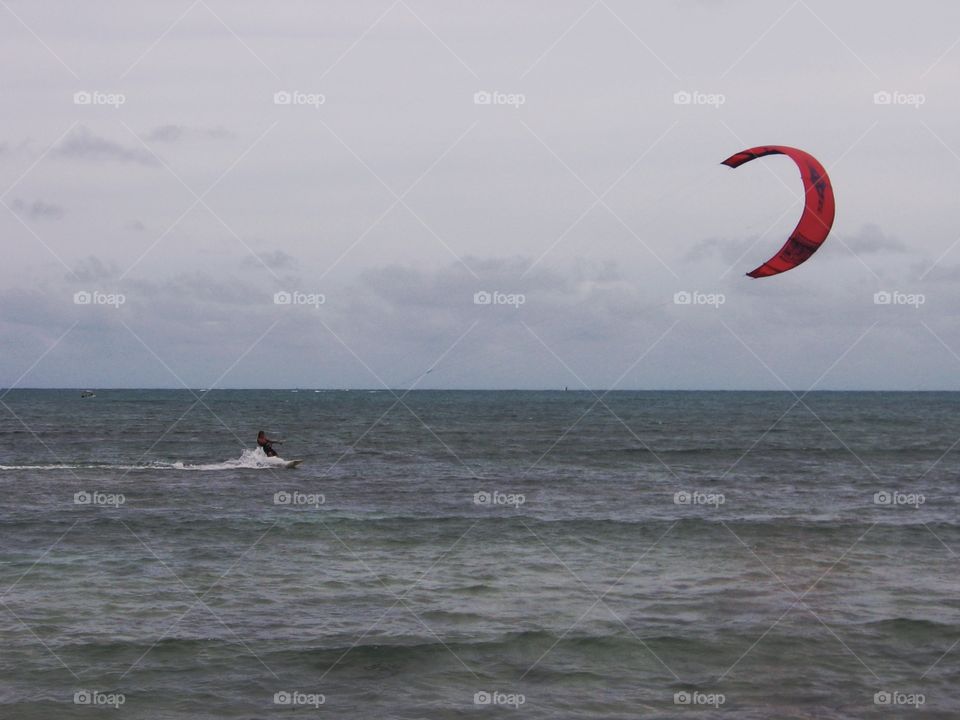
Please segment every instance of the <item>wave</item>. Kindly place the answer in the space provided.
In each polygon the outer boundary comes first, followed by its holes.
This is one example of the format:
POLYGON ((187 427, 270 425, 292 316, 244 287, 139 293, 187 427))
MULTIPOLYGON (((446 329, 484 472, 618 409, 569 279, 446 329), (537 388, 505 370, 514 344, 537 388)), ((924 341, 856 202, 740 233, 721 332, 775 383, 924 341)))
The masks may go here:
POLYGON ((887 635, 899 634, 918 635, 928 635, 934 637, 942 637, 955 631, 957 626, 953 623, 925 618, 899 617, 893 617, 861 623, 866 627, 874 629, 887 635))
MULTIPOLYGON (((343 665, 355 664, 365 666, 374 661, 383 663, 411 661, 418 664, 425 656, 433 654, 446 658, 451 650, 466 655, 488 654, 503 657, 520 652, 536 657, 548 649, 587 656, 598 660, 608 660, 613 656, 637 655, 647 652, 637 640, 619 632, 609 635, 570 634, 541 629, 532 629, 498 634, 480 638, 463 634, 445 637, 421 635, 366 636, 360 642, 351 642, 351 638, 340 635, 330 636, 326 645, 313 638, 283 636, 258 640, 259 654, 266 658, 286 658, 300 665, 312 659, 343 658, 343 665)), ((139 639, 72 641, 59 646, 64 651, 89 653, 93 656, 114 657, 119 653, 127 652, 137 654, 154 647, 158 652, 195 654, 198 650, 212 645, 235 646, 238 642, 223 635, 196 637, 166 637, 153 644, 139 639)), ((645 637, 644 641, 656 645, 696 651, 711 646, 708 641, 696 636, 658 634, 645 637)))
POLYGON ((173 469, 211 471, 241 469, 266 469, 283 467, 286 461, 279 457, 267 457, 260 448, 252 449, 244 449, 239 458, 216 463, 190 465, 179 462, 171 464, 173 469))
POLYGON ((122 470, 126 471, 143 470, 175 470, 198 471, 216 471, 242 469, 268 469, 282 467, 286 461, 280 457, 267 457, 259 447, 255 449, 244 449, 238 458, 215 463, 197 464, 190 464, 179 461, 169 462, 158 461, 140 464, 78 463, 39 464, 21 465, 0 465, 0 471, 33 470, 122 470))

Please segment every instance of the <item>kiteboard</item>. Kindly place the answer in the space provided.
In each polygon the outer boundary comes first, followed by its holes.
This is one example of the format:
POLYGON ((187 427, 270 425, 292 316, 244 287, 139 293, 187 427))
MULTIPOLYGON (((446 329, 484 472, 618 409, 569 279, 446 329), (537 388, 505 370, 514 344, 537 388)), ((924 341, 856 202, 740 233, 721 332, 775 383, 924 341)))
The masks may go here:
POLYGON ((291 460, 289 461, 284 461, 284 467, 288 469, 296 468, 304 462, 303 460, 291 460))

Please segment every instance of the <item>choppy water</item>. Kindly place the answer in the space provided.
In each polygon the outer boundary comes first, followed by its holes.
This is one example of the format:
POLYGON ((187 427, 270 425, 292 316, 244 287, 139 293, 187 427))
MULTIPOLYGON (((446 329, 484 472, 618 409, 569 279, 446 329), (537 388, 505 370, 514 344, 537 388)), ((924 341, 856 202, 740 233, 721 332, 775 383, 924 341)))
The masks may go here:
POLYGON ((213 391, 198 400, 187 391, 106 391, 83 401, 77 391, 11 391, 0 410, 0 703, 2 718, 104 717, 98 702, 121 702, 116 718, 288 718, 290 696, 301 715, 329 712, 339 717, 429 718, 480 717, 892 717, 917 715, 955 718, 960 710, 960 536, 957 495, 960 394, 811 393, 800 401, 789 393, 637 393, 413 392, 399 400, 389 392, 213 391), (297 470, 278 469, 249 452, 258 429, 287 440, 280 454, 307 461, 297 470))

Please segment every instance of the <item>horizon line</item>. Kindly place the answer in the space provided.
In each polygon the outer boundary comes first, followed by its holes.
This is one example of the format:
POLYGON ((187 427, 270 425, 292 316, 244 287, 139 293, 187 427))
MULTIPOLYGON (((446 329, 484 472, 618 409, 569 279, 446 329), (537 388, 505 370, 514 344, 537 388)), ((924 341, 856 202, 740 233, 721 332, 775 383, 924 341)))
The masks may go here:
POLYGON ((810 394, 827 392, 838 393, 957 393, 960 389, 845 388, 796 389, 720 388, 572 388, 567 387, 517 388, 449 387, 445 388, 360 387, 317 387, 295 386, 271 387, 235 387, 193 388, 162 386, 117 386, 109 387, 87 386, 58 386, 10 387, 0 386, 0 392, 7 393, 17 391, 103 391, 157 391, 198 392, 226 391, 237 392, 251 391, 256 392, 268 391, 345 392, 548 392, 604 393, 631 392, 705 392, 810 394))

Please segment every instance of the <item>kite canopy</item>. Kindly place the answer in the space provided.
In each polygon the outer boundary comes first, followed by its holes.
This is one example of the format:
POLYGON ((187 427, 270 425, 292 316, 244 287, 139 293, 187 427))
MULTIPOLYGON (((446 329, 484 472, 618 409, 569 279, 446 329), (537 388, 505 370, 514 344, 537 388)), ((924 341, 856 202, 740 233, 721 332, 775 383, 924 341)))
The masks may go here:
POLYGON ((830 231, 835 217, 835 200, 831 183, 822 164, 807 152, 787 146, 772 145, 756 147, 737 153, 721 163, 734 168, 757 158, 773 154, 782 154, 791 158, 799 167, 805 191, 805 206, 798 224, 778 253, 762 265, 746 275, 755 278, 770 276, 789 270, 806 261, 823 243, 830 231))

